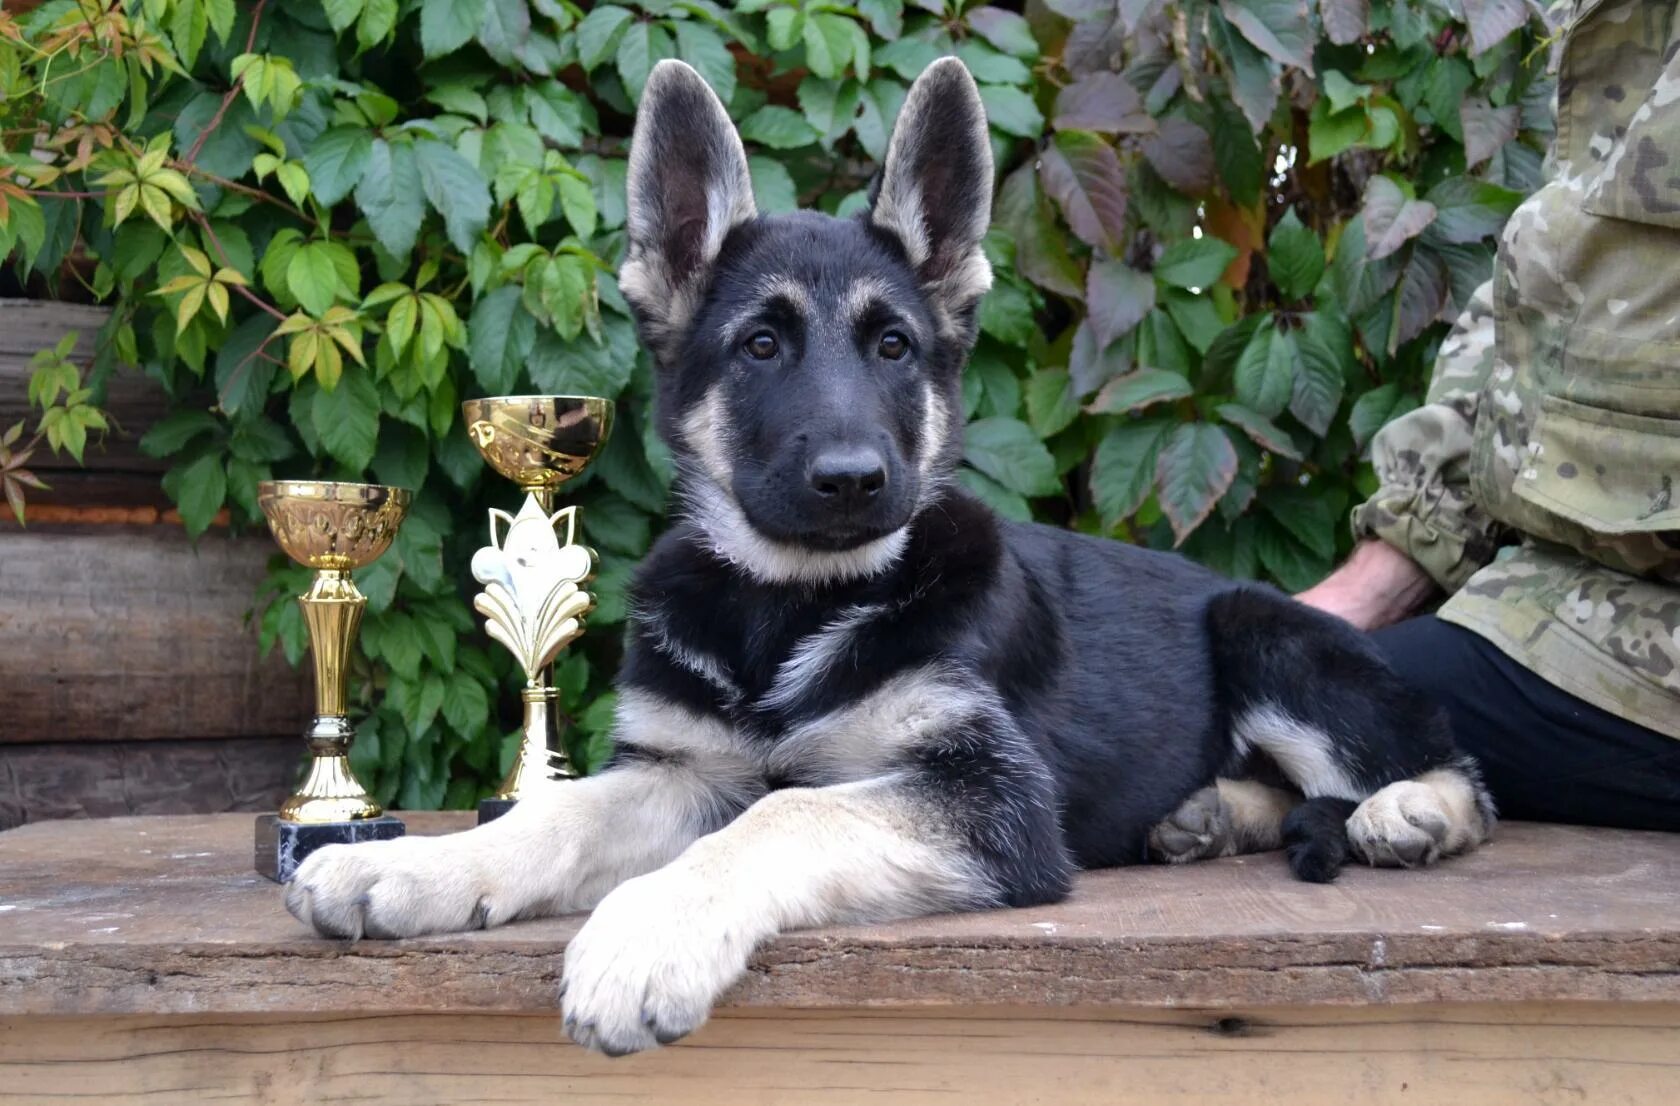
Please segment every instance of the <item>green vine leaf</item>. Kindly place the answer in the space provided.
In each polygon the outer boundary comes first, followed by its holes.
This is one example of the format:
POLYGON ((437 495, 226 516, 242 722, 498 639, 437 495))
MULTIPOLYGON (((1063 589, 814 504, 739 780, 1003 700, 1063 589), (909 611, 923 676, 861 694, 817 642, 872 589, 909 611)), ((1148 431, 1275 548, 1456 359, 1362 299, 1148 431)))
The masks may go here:
POLYGON ((423 53, 428 58, 440 57, 453 52, 463 46, 475 36, 483 22, 486 9, 486 0, 422 0, 420 16, 420 39, 423 53))
POLYGON ((355 198, 380 245, 393 256, 404 257, 412 251, 424 214, 421 180, 413 146, 406 143, 391 144, 381 138, 373 140, 364 174, 355 188, 355 198))
POLYGON ((1025 497, 1053 495, 1061 490, 1053 458, 1029 426, 1013 418, 987 418, 970 423, 966 429, 964 455, 969 464, 1012 492, 1025 497))

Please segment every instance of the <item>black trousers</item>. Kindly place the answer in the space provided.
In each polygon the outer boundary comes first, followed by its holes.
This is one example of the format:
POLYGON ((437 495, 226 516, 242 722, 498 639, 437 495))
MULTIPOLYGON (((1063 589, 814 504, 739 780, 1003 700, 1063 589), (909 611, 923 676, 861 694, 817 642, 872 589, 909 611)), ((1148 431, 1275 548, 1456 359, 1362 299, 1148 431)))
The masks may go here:
POLYGON ((1615 716, 1561 690, 1516 663, 1480 635, 1428 615, 1374 632, 1372 638, 1403 677, 1434 696, 1449 712, 1458 744, 1477 760, 1503 818, 1680 832, 1680 742, 1615 716))

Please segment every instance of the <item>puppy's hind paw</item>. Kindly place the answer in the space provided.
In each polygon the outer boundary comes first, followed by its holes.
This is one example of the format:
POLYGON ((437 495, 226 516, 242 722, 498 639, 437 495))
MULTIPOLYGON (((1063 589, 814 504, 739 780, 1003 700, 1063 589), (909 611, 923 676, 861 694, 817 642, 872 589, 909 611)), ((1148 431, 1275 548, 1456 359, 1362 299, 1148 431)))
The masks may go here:
POLYGON ((1371 866, 1412 868, 1431 865, 1448 851, 1453 829, 1452 819, 1445 803, 1433 788, 1414 781, 1402 781, 1388 786, 1364 801, 1347 822, 1348 839, 1355 852, 1371 866))
POLYGON ((1231 816, 1216 786, 1209 785, 1192 794, 1166 819, 1151 829, 1147 843, 1149 858, 1158 862, 1176 864, 1231 855, 1237 850, 1231 816))

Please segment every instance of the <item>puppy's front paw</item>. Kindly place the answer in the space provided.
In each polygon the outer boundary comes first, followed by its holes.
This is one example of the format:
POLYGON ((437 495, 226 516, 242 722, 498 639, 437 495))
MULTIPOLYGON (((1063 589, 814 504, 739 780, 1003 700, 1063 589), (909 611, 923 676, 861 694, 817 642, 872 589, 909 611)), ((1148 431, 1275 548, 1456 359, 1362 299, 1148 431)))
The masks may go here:
MULTIPOLYGON (((322 848, 307 858, 286 886, 285 901, 290 913, 325 936, 344 938, 394 938, 486 927, 499 906, 488 885, 487 872, 474 861, 474 852, 446 839, 416 837, 322 848)), ((508 920, 504 910, 493 922, 508 920)))
POLYGON ((1414 781, 1401 781, 1387 786, 1364 801, 1349 819, 1347 826, 1350 843, 1357 854, 1370 865, 1389 867, 1417 867, 1432 864, 1443 854, 1452 828, 1451 816, 1444 802, 1433 788, 1414 781))
POLYGON ((695 885, 692 877, 666 870, 629 880, 607 895, 566 949, 562 991, 565 1030, 576 1043, 614 1057, 672 1042, 702 1026, 715 1000, 744 970, 755 940, 745 925, 729 917, 723 904, 695 885))
POLYGON ((1216 786, 1210 785, 1197 791, 1182 803, 1168 818, 1151 829, 1148 839, 1149 857, 1155 861, 1174 864, 1230 855, 1235 852, 1235 840, 1230 815, 1216 786))

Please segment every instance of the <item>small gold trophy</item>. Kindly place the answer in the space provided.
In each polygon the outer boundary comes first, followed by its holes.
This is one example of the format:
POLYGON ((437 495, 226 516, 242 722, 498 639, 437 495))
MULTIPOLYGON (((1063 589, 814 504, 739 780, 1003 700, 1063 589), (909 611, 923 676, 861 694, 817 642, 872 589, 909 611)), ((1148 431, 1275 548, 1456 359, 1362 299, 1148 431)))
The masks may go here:
POLYGON ((388 549, 410 505, 410 492, 389 486, 297 480, 261 482, 258 489, 259 504, 279 545, 291 559, 316 570, 310 589, 298 598, 308 630, 315 671, 316 716, 304 735, 312 758, 304 784, 275 814, 259 816, 256 827, 256 869, 264 875, 285 883, 309 854, 324 845, 401 837, 404 823, 386 814, 354 776, 347 756, 355 733, 347 715, 349 661, 366 600, 351 578, 351 570, 371 563, 388 549))
POLYGON ((470 438, 491 467, 526 493, 517 515, 493 508, 489 513, 490 544, 475 552, 471 572, 484 587, 473 603, 486 620, 486 632, 510 650, 526 674, 521 745, 513 767, 494 796, 479 803, 480 825, 502 815, 519 799, 546 782, 574 777, 560 733, 557 691, 550 670, 559 652, 583 632, 584 619, 595 603, 582 586, 594 575, 595 552, 579 542, 579 507, 554 510, 555 490, 579 474, 597 453, 610 433, 615 405, 603 398, 563 396, 511 396, 465 401, 461 407, 470 438))

